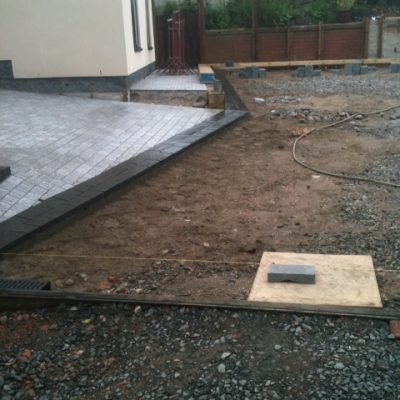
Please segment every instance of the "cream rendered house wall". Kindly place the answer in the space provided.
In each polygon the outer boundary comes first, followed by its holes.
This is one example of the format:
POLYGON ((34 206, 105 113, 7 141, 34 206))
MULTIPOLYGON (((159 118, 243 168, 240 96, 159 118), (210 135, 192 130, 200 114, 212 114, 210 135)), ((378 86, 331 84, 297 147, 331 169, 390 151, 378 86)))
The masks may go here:
POLYGON ((126 76, 155 61, 154 50, 148 51, 147 46, 145 0, 138 0, 139 18, 143 51, 134 53, 130 0, 0 0, 0 60, 12 60, 14 78, 49 78, 126 76))
POLYGON ((154 37, 153 23, 151 1, 149 0, 150 22, 151 41, 153 49, 148 50, 147 35, 146 8, 145 0, 137 0, 139 25, 142 51, 136 52, 134 50, 132 27, 131 9, 130 0, 122 0, 123 7, 124 23, 126 43, 126 47, 127 61, 129 74, 130 74, 150 64, 155 62, 154 37))

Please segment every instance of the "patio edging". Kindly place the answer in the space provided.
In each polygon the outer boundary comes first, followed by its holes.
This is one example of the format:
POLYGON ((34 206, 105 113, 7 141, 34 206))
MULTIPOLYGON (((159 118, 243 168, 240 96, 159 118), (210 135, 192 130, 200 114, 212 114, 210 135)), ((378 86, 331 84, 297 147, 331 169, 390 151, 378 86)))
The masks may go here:
POLYGON ((237 94, 228 89, 227 97, 229 106, 229 98, 232 104, 229 108, 193 127, 176 135, 144 152, 94 177, 52 197, 0 223, 0 251, 6 251, 19 244, 41 231, 69 216, 80 209, 102 198, 107 194, 134 180, 146 172, 151 170, 171 159, 190 147, 242 118, 247 115, 247 111, 239 108, 236 102, 231 99, 237 94))

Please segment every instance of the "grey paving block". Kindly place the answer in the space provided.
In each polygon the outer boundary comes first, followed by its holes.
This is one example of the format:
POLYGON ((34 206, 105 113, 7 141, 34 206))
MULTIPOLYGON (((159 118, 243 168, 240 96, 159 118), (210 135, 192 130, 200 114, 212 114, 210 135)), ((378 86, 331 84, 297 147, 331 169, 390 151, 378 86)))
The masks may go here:
POLYGON ((0 183, 6 179, 11 175, 11 170, 9 166, 0 166, 0 183))
POLYGON ((12 175, 0 184, 0 222, 5 220, 34 205, 39 201, 50 198, 98 175, 114 166, 124 162, 184 131, 218 114, 219 110, 136 103, 126 103, 114 101, 89 99, 66 96, 48 95, 0 90, 0 136, 2 143, 7 149, 7 164, 12 166, 12 175))
POLYGON ((315 284, 315 267, 310 265, 293 265, 275 264, 271 264, 268 269, 268 274, 267 278, 268 282, 283 283, 285 282, 303 284, 315 284))

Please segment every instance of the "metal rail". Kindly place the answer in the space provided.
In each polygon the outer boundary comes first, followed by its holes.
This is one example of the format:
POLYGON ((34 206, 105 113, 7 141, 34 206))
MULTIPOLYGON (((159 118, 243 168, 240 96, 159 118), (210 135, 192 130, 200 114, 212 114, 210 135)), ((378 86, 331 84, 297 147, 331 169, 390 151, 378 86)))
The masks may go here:
POLYGON ((116 303, 155 306, 185 307, 206 308, 251 311, 257 311, 300 314, 317 315, 341 317, 352 317, 383 320, 393 320, 400 319, 400 309, 388 308, 379 309, 375 308, 353 307, 296 306, 288 304, 278 304, 240 300, 188 300, 173 296, 121 295, 80 292, 48 291, 19 291, 5 290, 0 292, 0 310, 11 309, 37 308, 55 306, 62 304, 74 304, 78 303, 99 304, 116 303))

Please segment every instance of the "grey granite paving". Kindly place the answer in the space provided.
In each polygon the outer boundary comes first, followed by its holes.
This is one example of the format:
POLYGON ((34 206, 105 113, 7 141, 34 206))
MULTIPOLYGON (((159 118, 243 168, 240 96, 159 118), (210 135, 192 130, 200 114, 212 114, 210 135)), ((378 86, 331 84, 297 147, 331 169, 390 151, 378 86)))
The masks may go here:
POLYGON ((183 75, 162 75, 159 71, 155 71, 144 79, 132 85, 131 90, 144 91, 207 91, 207 86, 199 82, 199 76, 197 73, 193 74, 183 75))
POLYGON ((112 167, 137 155, 183 131, 219 113, 219 110, 135 103, 124 103, 115 101, 93 100, 72 97, 0 90, 0 165, 11 165, 12 175, 0 184, 0 222, 13 216, 40 202, 95 176, 112 167))

